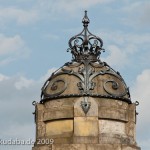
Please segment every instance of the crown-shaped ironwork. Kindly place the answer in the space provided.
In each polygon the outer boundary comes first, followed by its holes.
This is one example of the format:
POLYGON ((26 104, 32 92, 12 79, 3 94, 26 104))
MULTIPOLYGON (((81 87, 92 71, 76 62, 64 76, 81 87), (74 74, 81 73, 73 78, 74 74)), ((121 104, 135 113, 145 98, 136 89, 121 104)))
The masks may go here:
POLYGON ((84 17, 82 21, 84 27, 81 33, 78 34, 72 37, 69 41, 69 43, 68 43, 70 48, 69 47, 68 52, 70 49, 72 54, 73 58, 73 61, 75 61, 79 62, 83 60, 87 59, 91 61, 98 61, 102 50, 104 51, 103 47, 102 49, 103 43, 103 42, 101 38, 97 36, 92 34, 88 29, 88 25, 90 22, 90 21, 87 15, 87 11, 85 11, 85 13, 84 17))

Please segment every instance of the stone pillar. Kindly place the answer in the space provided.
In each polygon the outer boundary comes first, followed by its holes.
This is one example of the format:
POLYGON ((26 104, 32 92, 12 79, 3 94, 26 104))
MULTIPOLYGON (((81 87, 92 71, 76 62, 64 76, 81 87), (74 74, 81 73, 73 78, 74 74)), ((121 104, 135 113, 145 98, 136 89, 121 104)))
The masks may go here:
POLYGON ((31 150, 140 150, 136 143, 135 134, 135 123, 136 125, 135 118, 136 114, 135 113, 136 108, 134 102, 133 104, 129 104, 120 100, 116 100, 100 98, 84 97, 77 98, 65 98, 48 101, 43 104, 36 104, 36 141, 34 146, 31 150), (86 99, 88 101, 89 107, 87 110, 84 110, 82 104, 86 99), (54 140, 54 142, 51 141, 54 140))

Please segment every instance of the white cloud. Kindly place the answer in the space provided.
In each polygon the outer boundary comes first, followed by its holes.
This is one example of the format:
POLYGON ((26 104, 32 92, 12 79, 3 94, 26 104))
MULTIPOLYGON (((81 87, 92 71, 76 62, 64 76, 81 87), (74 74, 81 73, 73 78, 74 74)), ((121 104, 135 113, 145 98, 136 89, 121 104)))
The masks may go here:
POLYGON ((150 144, 150 139, 145 140, 141 141, 140 145, 141 143, 141 145, 138 146, 142 146, 142 150, 149 150, 150 148, 149 142, 150 144))
POLYGON ((1 145, 1 148, 4 150, 11 150, 13 149, 18 150, 22 150, 31 149, 33 146, 35 139, 35 135, 34 131, 35 129, 35 125, 32 123, 28 123, 28 122, 25 124, 20 124, 13 122, 12 122, 13 124, 8 127, 7 132, 5 131, 7 130, 3 130, 0 134, 6 136, 0 139, 3 140, 9 141, 10 140, 17 141, 18 145, 1 145), (18 144, 21 143, 22 141, 25 142, 31 143, 28 145, 24 145, 18 144), (33 142, 28 142, 31 141, 33 142))
POLYGON ((17 59, 24 58, 28 57, 29 55, 29 50, 26 46, 24 41, 21 37, 20 35, 16 35, 9 37, 2 34, 0 34, 0 59, 1 57, 0 62, 0 66, 7 64, 17 59))
POLYGON ((11 138, 15 138, 14 139, 18 137, 19 138, 23 140, 28 139, 26 138, 30 138, 34 140, 34 138, 35 132, 34 134, 33 129, 35 129, 34 123, 29 123, 27 122, 23 124, 15 123, 14 121, 14 124, 10 125, 7 131, 6 133, 6 131, 2 131, 1 134, 11 138), (26 132, 28 132, 28 136, 27 134, 26 132), (17 128, 17 133, 16 131, 17 128))
POLYGON ((59 40, 59 36, 57 35, 51 34, 48 34, 44 35, 45 38, 49 40, 59 40))
POLYGON ((116 67, 120 67, 126 64, 127 63, 129 63, 125 60, 127 60, 127 54, 120 49, 120 48, 115 45, 112 45, 108 46, 108 49, 110 53, 106 58, 103 58, 103 60, 109 64, 110 64, 116 67))
POLYGON ((8 7, 6 8, 1 8, 0 11, 0 23, 3 24, 6 22, 16 21, 19 24, 25 25, 31 23, 32 23, 38 20, 38 15, 36 11, 31 9, 30 10, 26 10, 18 8, 12 7, 8 7))
POLYGON ((117 69, 123 68, 124 67, 132 63, 132 65, 134 65, 140 62, 141 62, 140 64, 141 66, 148 65, 150 62, 148 58, 146 59, 144 59, 148 56, 147 54, 149 47, 150 38, 150 34, 148 33, 142 33, 140 34, 132 32, 129 33, 129 32, 126 33, 122 31, 118 30, 113 31, 109 30, 105 31, 101 30, 103 31, 97 31, 97 33, 102 33, 98 35, 102 35, 101 37, 104 41, 104 47, 106 50, 106 54, 110 54, 105 58, 102 54, 102 60, 106 61, 107 62, 112 66, 117 67, 117 69), (107 44, 105 44, 106 42, 107 44), (106 45, 108 44, 108 46, 106 45))
POLYGON ((9 77, 2 74, 0 74, 0 82, 4 80, 10 79, 9 78, 9 77))
MULTIPOLYGON (((1 136, 1 139, 11 139, 9 138, 26 140, 26 139, 30 138, 34 140, 35 134, 34 119, 34 115, 33 117, 32 113, 34 110, 34 106, 33 108, 32 103, 33 99, 38 101, 40 96, 40 89, 41 83, 34 81, 33 84, 28 85, 28 81, 29 83, 31 81, 22 76, 18 77, 19 76, 9 77, 5 77, 5 75, 0 75, 3 76, 3 80, 1 81, 0 88, 1 93, 0 96, 0 104, 1 102, 0 109, 0 114, 1 122, 0 126, 1 130, 0 132, 1 136), (15 86, 16 83, 20 83, 18 84, 19 92, 18 90, 15 86), (23 79, 23 82, 20 82, 20 79, 23 79), (26 87, 24 88, 21 87, 25 85, 26 87), (6 80, 4 79, 7 78, 6 80)), ((28 146, 23 145, 24 146, 18 145, 16 147, 12 145, 13 146, 3 146, 3 149, 11 150, 12 149, 24 150, 28 148, 29 146, 30 148, 31 150, 31 146, 32 145, 28 146)))
POLYGON ((31 4, 30 8, 27 8, 19 5, 16 8, 17 4, 13 5, 7 7, 1 6, 0 13, 0 23, 1 25, 5 25, 5 23, 11 23, 15 21, 17 24, 22 25, 26 25, 37 22, 38 21, 44 18, 48 19, 56 19, 56 14, 60 14, 59 15, 65 12, 67 13, 67 17, 68 16, 76 15, 78 10, 81 9, 87 9, 95 5, 102 4, 106 4, 112 2, 116 0, 81 0, 83 1, 77 0, 72 1, 68 0, 54 0, 48 1, 50 0, 45 0, 43 1, 39 0, 31 4))
MULTIPOLYGON (((0 74, 0 92, 1 90, 0 99, 0 104, 1 102, 0 109, 0 116, 1 120, 0 127, 0 131, 1 139, 11 139, 9 138, 15 139, 28 140, 29 138, 33 140, 35 140, 35 130, 34 117, 31 112, 34 112, 34 107, 32 104, 33 100, 39 102, 40 100, 41 88, 48 77, 50 77, 51 73, 56 69, 53 68, 48 70, 49 71, 38 80, 35 80, 29 79, 21 75, 13 76, 6 76, 2 74, 0 74)), ((25 145, 21 146, 17 145, 16 148, 13 144, 8 146, 3 146, 3 150, 12 150, 10 149, 22 150, 31 149, 32 145, 29 146, 25 145)))
POLYGON ((4 66, 11 63, 12 62, 16 60, 16 58, 11 56, 5 58, 1 60, 0 61, 0 66, 4 66))
POLYGON ((96 31, 100 34, 98 35, 102 35, 102 40, 104 37, 105 41, 109 41, 107 42, 112 43, 119 45, 121 45, 123 47, 130 45, 129 44, 140 46, 140 45, 143 46, 144 44, 148 44, 150 42, 149 38, 150 40, 150 33, 142 33, 126 32, 119 30, 120 29, 114 31, 114 30, 107 29, 107 30, 100 31, 96 31))
POLYGON ((40 81, 43 82, 47 80, 51 75, 51 74, 57 70, 57 68, 52 68, 50 69, 49 69, 45 75, 40 78, 40 81))
POLYGON ((72 1, 68 0, 62 0, 60 1, 53 1, 52 13, 53 12, 58 12, 65 11, 71 13, 75 12, 80 9, 86 9, 95 5, 109 3, 115 0, 81 0, 83 1, 79 0, 72 1))
POLYGON ((143 70, 143 72, 139 75, 137 77, 136 82, 131 89, 132 102, 133 101, 139 101, 140 105, 137 108, 139 115, 137 117, 137 133, 138 137, 140 137, 139 141, 139 145, 143 147, 144 150, 149 150, 150 148, 149 144, 148 146, 149 140, 149 139, 147 135, 150 135, 150 131, 149 127, 150 125, 150 121, 149 117, 150 111, 149 107, 150 105, 150 99, 149 101, 150 95, 150 69, 145 69, 147 70, 143 70))
POLYGON ((11 54, 17 51, 25 45, 23 40, 22 39, 19 35, 15 35, 14 37, 7 37, 2 34, 0 34, 0 56, 4 55, 11 54))
MULTIPOLYGON (((149 90, 150 92, 150 83, 149 85, 150 79, 150 69, 146 69, 148 70, 144 70, 141 74, 137 76, 136 82, 133 88, 133 97, 135 100, 139 100, 140 102, 140 106, 142 114, 140 115, 142 115, 141 119, 145 119, 146 122, 147 120, 150 124, 150 120, 145 118, 148 116, 145 114, 149 114, 146 112, 149 112, 150 101, 149 100, 150 94, 149 90)), ((142 121, 141 123, 143 124, 142 121)))
POLYGON ((24 78, 26 77, 20 77, 20 78, 15 84, 16 89, 21 90, 23 88, 28 88, 30 85, 31 87, 34 81, 30 79, 31 80, 24 78))
POLYGON ((122 19, 124 23, 124 24, 133 26, 135 28, 140 27, 144 28, 142 27, 148 27, 150 24, 150 18, 149 20, 150 12, 150 1, 138 1, 130 3, 130 5, 127 5, 123 8, 122 9, 124 13, 125 13, 127 17, 122 19))

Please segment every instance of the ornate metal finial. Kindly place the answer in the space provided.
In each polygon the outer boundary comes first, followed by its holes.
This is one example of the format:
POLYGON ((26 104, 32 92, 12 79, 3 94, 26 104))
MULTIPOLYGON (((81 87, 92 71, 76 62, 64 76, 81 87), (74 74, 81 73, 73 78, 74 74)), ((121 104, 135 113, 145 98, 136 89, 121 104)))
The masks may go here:
POLYGON ((90 22, 90 21, 87 15, 87 11, 85 11, 85 15, 82 21, 84 27, 87 27, 90 22))
POLYGON ((79 62, 83 60, 87 59, 91 61, 98 61, 99 59, 100 53, 101 55, 101 50, 105 51, 102 49, 103 43, 102 39, 97 36, 96 36, 89 32, 88 27, 88 23, 89 25, 90 21, 87 15, 87 11, 85 11, 85 13, 84 17, 82 21, 84 27, 81 33, 77 34, 77 35, 72 37, 69 41, 69 47, 71 47, 67 50, 71 50, 72 55, 73 57, 73 61, 75 61, 79 62))

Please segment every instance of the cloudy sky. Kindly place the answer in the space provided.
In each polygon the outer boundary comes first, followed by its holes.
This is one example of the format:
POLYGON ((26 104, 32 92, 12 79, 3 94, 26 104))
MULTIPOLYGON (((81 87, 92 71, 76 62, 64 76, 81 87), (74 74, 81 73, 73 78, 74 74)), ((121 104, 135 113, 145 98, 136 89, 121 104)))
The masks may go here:
MULTIPOLYGON (((34 139, 35 135, 35 131, 34 118, 32 114, 34 108, 32 105, 32 101, 40 101, 40 90, 44 82, 56 68, 71 60, 71 54, 67 53, 68 43, 69 38, 78 33, 82 30, 82 25, 81 21, 83 17, 84 10, 88 10, 88 14, 90 21, 89 30, 103 39, 106 52, 101 55, 101 60, 105 61, 115 69, 120 72, 130 89, 133 102, 139 101, 138 112, 139 112, 137 124, 137 141, 142 150, 150 150, 150 98, 150 29, 150 0, 90 0, 12 0, 0 0, 0 119, 0 139, 16 139, 34 139)), ((22 150, 31 149, 31 145, 29 146, 0 146, 0 149, 7 150, 22 150)))

